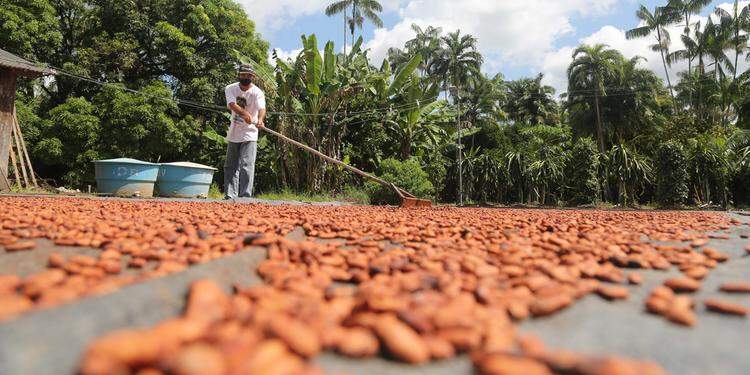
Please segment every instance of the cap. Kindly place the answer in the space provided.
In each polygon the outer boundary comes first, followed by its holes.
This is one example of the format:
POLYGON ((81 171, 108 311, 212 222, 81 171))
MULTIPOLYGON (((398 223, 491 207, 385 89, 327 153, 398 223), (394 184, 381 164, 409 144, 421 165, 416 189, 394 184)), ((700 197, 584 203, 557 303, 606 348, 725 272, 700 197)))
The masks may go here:
POLYGON ((242 64, 239 69, 238 72, 239 73, 246 73, 255 74, 255 72, 251 65, 247 64, 242 64))

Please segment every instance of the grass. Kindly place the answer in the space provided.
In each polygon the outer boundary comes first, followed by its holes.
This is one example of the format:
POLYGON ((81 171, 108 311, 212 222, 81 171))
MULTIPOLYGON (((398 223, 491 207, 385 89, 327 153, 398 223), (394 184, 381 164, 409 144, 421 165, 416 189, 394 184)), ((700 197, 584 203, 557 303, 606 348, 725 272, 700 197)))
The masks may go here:
POLYGON ((324 193, 320 194, 298 193, 290 190, 286 190, 278 192, 262 193, 255 197, 260 199, 288 201, 313 202, 332 202, 336 201, 341 202, 345 202, 359 204, 369 204, 369 197, 366 192, 349 188, 347 188, 343 193, 324 193))
POLYGON ((207 199, 223 199, 224 195, 221 191, 216 183, 212 183, 209 190, 207 199))
MULTIPOLYGON (((269 200, 308 202, 345 202, 357 204, 369 204, 369 197, 364 190, 359 190, 347 187, 343 193, 323 193, 319 194, 297 193, 291 190, 285 190, 278 192, 271 192, 258 194, 255 198, 269 200)), ((210 187, 208 194, 208 199, 224 199, 224 194, 215 182, 210 187)))

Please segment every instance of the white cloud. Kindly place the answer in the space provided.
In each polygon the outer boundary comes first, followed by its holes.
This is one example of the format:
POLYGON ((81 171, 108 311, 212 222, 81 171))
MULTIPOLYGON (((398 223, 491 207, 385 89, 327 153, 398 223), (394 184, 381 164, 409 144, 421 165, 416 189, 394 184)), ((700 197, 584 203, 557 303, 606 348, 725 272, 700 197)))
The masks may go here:
MULTIPOLYGON (((646 59, 640 66, 651 70, 666 82, 666 76, 661 58, 661 54, 657 51, 652 51, 650 46, 656 42, 654 36, 628 40, 625 36, 626 30, 607 25, 590 35, 580 39, 580 44, 592 44, 601 43, 619 51, 627 58, 640 56, 646 59)), ((572 52, 576 46, 565 46, 555 50, 547 52, 538 68, 545 74, 545 83, 555 87, 558 93, 566 91, 567 87, 566 69, 572 60, 572 52)), ((668 31, 671 37, 670 51, 682 50, 684 47, 680 37, 683 31, 684 26, 678 24, 668 27, 668 31)), ((679 61, 668 67, 669 75, 673 85, 679 82, 678 73, 688 70, 688 61, 679 61)), ((691 23, 700 22, 703 28, 708 20, 706 16, 692 16, 691 23)), ((739 70, 744 71, 748 65, 740 55, 739 64, 739 70)), ((723 3, 718 6, 731 11, 733 4, 723 3)), ((741 1, 740 7, 750 3, 750 1, 741 1)), ((733 58, 733 53, 729 56, 733 58)))
MULTIPOLYGON (((275 50, 278 57, 285 61, 289 60, 290 59, 294 60, 299 54, 302 50, 302 48, 296 49, 290 51, 286 51, 282 49, 276 48, 278 49, 273 49, 275 50)), ((272 66, 275 64, 274 57, 273 59, 273 54, 269 54, 268 61, 272 66)))
MULTIPOLYGON (((411 24, 440 26, 446 32, 459 29, 464 33, 472 34, 478 38, 479 47, 485 58, 484 70, 488 73, 502 72, 509 67, 530 67, 545 74, 545 82, 555 87, 559 93, 566 91, 567 81, 566 73, 574 48, 581 43, 603 43, 621 51, 628 58, 638 55, 648 59, 640 65, 650 69, 660 77, 665 78, 660 55, 649 48, 655 42, 651 37, 632 40, 625 39, 625 30, 636 25, 607 25, 587 36, 581 37, 575 45, 559 46, 559 39, 576 33, 573 17, 594 18, 612 11, 615 6, 635 8, 635 0, 380 0, 385 12, 395 12, 401 20, 391 27, 376 29, 372 38, 366 41, 365 48, 369 49, 373 64, 379 65, 390 47, 403 47, 404 43, 414 37, 411 24)), ((322 13, 330 2, 322 0, 238 0, 258 26, 259 31, 266 34, 277 32, 306 16, 322 13)), ((671 50, 683 49, 679 36, 683 26, 675 25, 669 28, 672 36, 671 50)), ((677 72, 686 70, 687 62, 678 62, 671 67, 670 75, 676 82, 677 72)), ((278 49, 279 55, 285 58, 297 56, 299 49, 288 51, 278 49)), ((705 24, 706 16, 693 16, 691 20, 705 24)), ((731 11, 734 4, 727 2, 718 6, 731 11)), ((741 59, 740 69, 745 69, 746 63, 741 59)), ((740 6, 750 3, 750 0, 742 0, 740 6)))
POLYGON ((609 11, 618 0, 522 0, 461 0, 447 1, 425 0, 402 1, 403 6, 398 10, 402 20, 391 28, 376 30, 375 37, 365 45, 372 50, 371 55, 377 61, 384 57, 388 48, 395 46, 401 47, 405 41, 412 37, 411 24, 441 26, 445 32, 461 29, 462 33, 472 34, 478 38, 480 51, 488 57, 487 63, 490 68, 508 65, 540 64, 546 53, 552 50, 556 40, 575 31, 570 19, 575 15, 586 16, 598 15, 609 11))
POLYGON ((263 34, 269 34, 279 30, 286 26, 293 24, 298 18, 314 14, 323 12, 329 2, 320 0, 237 0, 243 7, 248 15, 256 24, 257 30, 263 34))

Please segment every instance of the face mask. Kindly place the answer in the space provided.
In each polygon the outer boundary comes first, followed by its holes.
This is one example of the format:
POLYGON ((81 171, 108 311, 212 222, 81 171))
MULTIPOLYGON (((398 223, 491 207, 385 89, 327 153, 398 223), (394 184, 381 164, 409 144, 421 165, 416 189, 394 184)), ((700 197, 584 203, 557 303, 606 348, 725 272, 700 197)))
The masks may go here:
POLYGON ((250 78, 243 78, 239 80, 239 81, 241 85, 246 86, 250 85, 252 83, 252 79, 250 78))

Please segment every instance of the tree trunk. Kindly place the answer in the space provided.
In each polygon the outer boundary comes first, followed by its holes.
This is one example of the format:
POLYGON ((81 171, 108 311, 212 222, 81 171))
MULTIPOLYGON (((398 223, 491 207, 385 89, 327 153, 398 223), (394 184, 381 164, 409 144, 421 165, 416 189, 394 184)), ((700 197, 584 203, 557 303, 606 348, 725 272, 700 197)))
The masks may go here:
POLYGON ((13 109, 15 104, 16 90, 16 76, 15 72, 4 69, 0 69, 0 175, 0 191, 6 191, 11 189, 7 181, 8 164, 11 148, 12 130, 14 126, 13 109))
POLYGON ((702 88, 700 85, 701 81, 704 77, 705 69, 703 58, 703 54, 701 52, 699 55, 699 67, 698 96, 698 111, 697 111, 699 119, 702 121, 704 116, 703 112, 702 93, 702 88))
MULTIPOLYGON (((689 37, 690 28, 689 19, 689 12, 685 12, 684 15, 685 20, 686 24, 685 29, 685 34, 689 37)), ((688 75, 690 75, 691 71, 691 67, 692 57, 688 57, 688 75)))
POLYGON ((344 34, 343 42, 344 40, 343 47, 343 51, 344 63, 347 63, 347 58, 348 60, 347 53, 347 32, 346 27, 347 29, 346 15, 346 11, 343 12, 344 27, 344 31, 343 36, 344 34))
POLYGON ((599 102, 599 93, 598 88, 595 92, 594 101, 595 99, 596 123, 596 129, 599 148, 600 154, 604 155, 605 151, 604 138, 602 126, 601 122, 601 118, 599 102))
POLYGON ((657 39, 660 46, 660 52, 661 57, 667 81, 669 87, 670 95, 673 101, 673 106, 676 115, 677 113, 677 105, 671 83, 671 81, 667 67, 666 60, 664 54, 664 49, 662 48, 662 39, 660 29, 661 28, 657 27, 657 39))
MULTIPOLYGON (((282 189, 286 189, 289 188, 288 173, 287 147, 285 142, 278 142, 281 162, 281 171, 282 189)), ((279 132, 285 135, 285 116, 281 115, 279 121, 279 132)))

